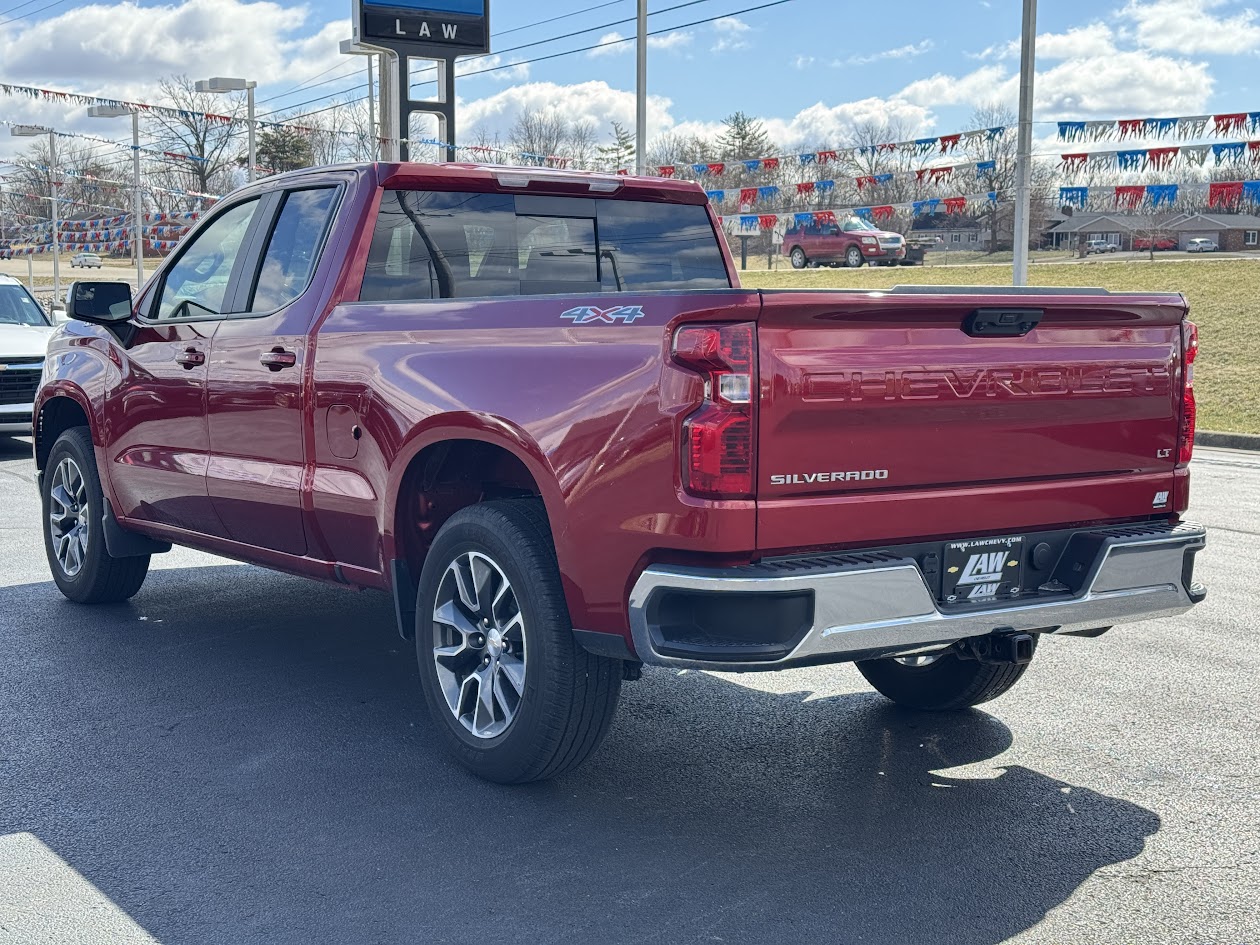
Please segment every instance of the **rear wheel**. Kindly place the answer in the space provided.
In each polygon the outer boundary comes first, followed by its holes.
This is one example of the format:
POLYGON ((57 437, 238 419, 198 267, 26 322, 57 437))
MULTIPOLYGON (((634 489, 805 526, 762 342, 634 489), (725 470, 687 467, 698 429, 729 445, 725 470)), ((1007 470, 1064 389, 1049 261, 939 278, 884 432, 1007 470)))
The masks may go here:
POLYGON ((857 661, 856 666, 869 683, 884 696, 901 705, 922 710, 945 711, 964 709, 995 699, 1006 692, 1018 682, 1030 664, 998 663, 983 663, 973 659, 963 659, 953 649, 936 654, 857 661))
POLYGON ((799 247, 795 247, 791 250, 790 257, 791 264, 794 269, 804 269, 808 261, 804 251, 799 247))
POLYGON ((432 544, 422 570, 417 600, 416 646, 426 700, 446 744, 460 762, 477 775, 503 784, 547 779, 578 766, 595 750, 609 729, 620 692, 623 670, 621 661, 590 655, 576 642, 562 590, 551 536, 541 503, 531 498, 487 502, 461 510, 446 522, 432 544))
POLYGON ((846 252, 845 257, 845 263, 848 268, 859 268, 863 265, 864 258, 860 249, 856 246, 850 246, 846 252))
POLYGON ((63 594, 72 601, 88 604, 121 602, 135 595, 143 584, 149 567, 150 556, 114 557, 108 552, 103 535, 104 500, 90 435, 87 427, 76 427, 63 432, 52 447, 43 475, 43 526, 47 557, 54 580, 63 594))

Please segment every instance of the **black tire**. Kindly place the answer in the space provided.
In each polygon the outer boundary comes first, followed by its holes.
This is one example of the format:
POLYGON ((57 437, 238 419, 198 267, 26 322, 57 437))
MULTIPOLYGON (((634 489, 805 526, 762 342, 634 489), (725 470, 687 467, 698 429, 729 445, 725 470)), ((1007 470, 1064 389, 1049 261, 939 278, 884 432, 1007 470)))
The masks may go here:
POLYGON ((808 260, 803 250, 799 247, 793 247, 790 253, 790 258, 791 264, 794 269, 805 269, 808 263, 808 260))
MULTIPOLYGON (((146 577, 150 562, 149 555, 120 558, 110 555, 106 547, 103 530, 104 499, 91 438, 88 427, 75 427, 63 432, 54 443, 45 466, 42 484, 43 533, 47 557, 54 581, 67 599, 84 604, 116 603, 129 599, 139 591, 146 577), (82 488, 75 493, 82 498, 67 511, 77 512, 77 523, 83 530, 82 552, 76 557, 79 566, 75 570, 72 563, 63 563, 54 547, 52 514, 58 471, 67 461, 80 475, 82 488)), ((61 521, 70 522, 72 517, 66 514, 61 521)))
POLYGON ((845 257, 845 264, 847 268, 859 268, 863 265, 864 259, 863 255, 859 247, 855 246, 851 246, 846 250, 845 257))
POLYGON ((950 711, 968 708, 997 698, 1014 686, 1024 674, 1030 664, 992 664, 961 658, 953 651, 948 651, 926 665, 908 665, 895 658, 888 658, 858 661, 855 665, 873 688, 897 704, 912 708, 933 711, 950 711))
MULTIPOLYGON (((623 677, 622 661, 591 655, 576 642, 562 589, 552 538, 542 503, 532 498, 485 502, 459 511, 444 524, 434 540, 422 568, 417 597, 416 646, 425 699, 448 748, 463 765, 478 776, 500 783, 522 783, 555 777, 580 765, 600 744, 612 723, 623 677), (448 570, 470 553, 485 557, 505 577, 521 620, 521 642, 508 641, 507 629, 493 643, 482 633, 482 648, 448 660, 473 656, 464 666, 489 673, 499 686, 498 664, 482 664, 481 659, 501 660, 519 650, 524 684, 511 718, 498 719, 493 710, 494 725, 506 725, 499 733, 475 734, 476 710, 470 707, 467 721, 457 714, 466 703, 463 684, 456 685, 455 707, 446 694, 457 675, 445 664, 447 689, 440 678, 434 651, 444 633, 451 638, 458 630, 433 618, 439 592, 449 593, 448 570)), ((499 634, 497 614, 493 634, 499 634)))

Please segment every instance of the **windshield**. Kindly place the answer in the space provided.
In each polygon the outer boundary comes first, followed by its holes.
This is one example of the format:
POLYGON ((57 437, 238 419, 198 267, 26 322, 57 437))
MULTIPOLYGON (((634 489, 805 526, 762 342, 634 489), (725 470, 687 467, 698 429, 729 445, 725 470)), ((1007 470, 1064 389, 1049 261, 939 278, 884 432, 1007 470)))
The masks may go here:
POLYGON ((875 232, 879 229, 872 224, 858 217, 852 217, 845 221, 842 228, 846 232, 852 232, 856 231, 863 232, 875 232))
POLYGON ((40 306, 22 286, 9 284, 0 286, 0 324, 10 324, 46 327, 50 324, 40 306))

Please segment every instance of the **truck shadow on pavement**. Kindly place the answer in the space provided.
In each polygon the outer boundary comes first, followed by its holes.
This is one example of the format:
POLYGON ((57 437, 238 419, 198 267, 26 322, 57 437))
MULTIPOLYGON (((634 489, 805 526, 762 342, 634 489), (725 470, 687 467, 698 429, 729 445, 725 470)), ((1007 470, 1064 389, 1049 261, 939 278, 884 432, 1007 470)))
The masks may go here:
POLYGON ((424 711, 412 649, 395 634, 387 596, 348 593, 240 565, 154 571, 130 605, 88 609, 65 603, 50 582, 0 588, 0 718, 0 834, 31 832, 156 939, 165 943, 583 942, 997 943, 1032 927, 1098 869, 1136 857, 1161 821, 1145 808, 994 760, 1013 744, 1010 729, 984 711, 941 717, 904 711, 867 692, 815 699, 808 693, 765 693, 710 674, 653 671, 626 687, 611 737, 583 769, 555 782, 512 788, 480 783, 447 758, 424 711), (981 761, 978 772, 936 773, 981 761))

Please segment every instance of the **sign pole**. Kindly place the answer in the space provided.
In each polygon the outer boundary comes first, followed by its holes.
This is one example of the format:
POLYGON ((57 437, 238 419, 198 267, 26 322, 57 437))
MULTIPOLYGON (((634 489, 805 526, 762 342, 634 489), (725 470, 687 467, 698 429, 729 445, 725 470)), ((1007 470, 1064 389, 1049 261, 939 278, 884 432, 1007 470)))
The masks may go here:
POLYGON ((412 113, 436 115, 439 127, 438 160, 456 160, 456 134, 455 67, 458 57, 490 52, 489 0, 352 0, 353 37, 349 44, 343 44, 343 51, 380 53, 379 110, 383 161, 410 160, 414 157, 409 140, 412 113), (411 65, 413 59, 433 62, 437 77, 437 96, 421 100, 411 98, 411 65))
POLYGON ((1014 245, 1013 286, 1028 285, 1029 265, 1031 183, 1032 124, 1034 101, 1034 71, 1037 0, 1023 0, 1023 12, 1018 130, 1016 162, 1016 194, 1013 241, 1014 245))

